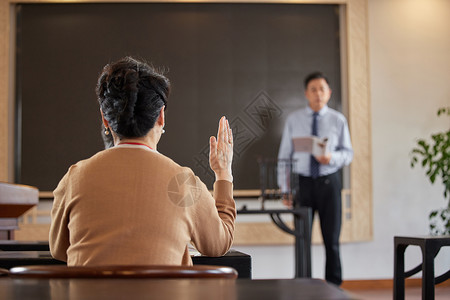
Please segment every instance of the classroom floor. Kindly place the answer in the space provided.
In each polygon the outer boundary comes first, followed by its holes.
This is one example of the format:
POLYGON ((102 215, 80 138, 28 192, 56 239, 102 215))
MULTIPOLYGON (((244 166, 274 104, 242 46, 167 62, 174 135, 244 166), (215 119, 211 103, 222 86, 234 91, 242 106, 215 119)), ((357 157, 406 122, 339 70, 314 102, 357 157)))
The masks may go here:
MULTIPOLYGON (((393 293, 392 289, 368 289, 366 290, 357 290, 347 291, 358 299, 367 300, 393 300, 393 293)), ((450 299, 450 286, 441 286, 437 285, 435 288, 435 300, 446 300, 450 299)), ((421 287, 407 287, 405 291, 405 300, 422 300, 421 291, 421 287)))

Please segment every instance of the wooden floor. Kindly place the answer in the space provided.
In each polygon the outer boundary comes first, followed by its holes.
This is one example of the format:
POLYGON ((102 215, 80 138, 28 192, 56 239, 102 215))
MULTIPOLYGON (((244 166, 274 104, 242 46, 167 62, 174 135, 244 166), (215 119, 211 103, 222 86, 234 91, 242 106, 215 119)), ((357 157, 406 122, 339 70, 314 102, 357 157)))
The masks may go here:
MULTIPOLYGON (((392 290, 379 289, 377 290, 351 291, 349 292, 353 295, 358 299, 371 300, 393 300, 393 294, 392 290)), ((416 287, 412 288, 407 288, 405 292, 405 300, 421 300, 422 298, 421 293, 421 289, 416 287)), ((450 299, 450 287, 437 287, 435 290, 435 300, 446 300, 450 299)))
MULTIPOLYGON (((392 287, 388 287, 384 286, 380 287, 355 287, 351 286, 346 288, 343 286, 342 288, 348 292, 352 295, 357 299, 370 300, 393 300, 393 291, 392 287)), ((446 300, 450 299, 450 285, 447 279, 447 281, 435 287, 435 300, 446 300)), ((405 300, 422 300, 421 288, 418 284, 414 284, 414 286, 407 286, 405 290, 405 300)))

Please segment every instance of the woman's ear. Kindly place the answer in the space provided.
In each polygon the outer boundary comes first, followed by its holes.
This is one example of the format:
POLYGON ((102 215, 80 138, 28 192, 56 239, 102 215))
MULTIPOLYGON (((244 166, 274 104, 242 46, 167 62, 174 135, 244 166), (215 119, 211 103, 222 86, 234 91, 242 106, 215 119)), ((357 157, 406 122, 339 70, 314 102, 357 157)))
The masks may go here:
POLYGON ((165 111, 164 113, 165 106, 164 106, 160 109, 160 113, 159 116, 157 120, 158 125, 162 126, 163 128, 165 124, 165 111))
POLYGON ((100 107, 100 111, 102 119, 103 124, 105 128, 109 128, 109 124, 108 122, 104 117, 104 115, 100 107))

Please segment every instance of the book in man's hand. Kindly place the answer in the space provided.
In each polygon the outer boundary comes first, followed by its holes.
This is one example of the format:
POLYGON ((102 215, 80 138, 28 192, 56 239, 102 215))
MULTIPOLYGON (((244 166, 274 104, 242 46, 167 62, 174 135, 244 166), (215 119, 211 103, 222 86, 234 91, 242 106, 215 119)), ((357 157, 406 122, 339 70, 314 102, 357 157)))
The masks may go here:
POLYGON ((316 136, 308 136, 304 137, 297 137, 292 139, 294 147, 295 152, 305 152, 310 153, 315 156, 322 156, 326 154, 326 149, 328 138, 320 138, 316 136))

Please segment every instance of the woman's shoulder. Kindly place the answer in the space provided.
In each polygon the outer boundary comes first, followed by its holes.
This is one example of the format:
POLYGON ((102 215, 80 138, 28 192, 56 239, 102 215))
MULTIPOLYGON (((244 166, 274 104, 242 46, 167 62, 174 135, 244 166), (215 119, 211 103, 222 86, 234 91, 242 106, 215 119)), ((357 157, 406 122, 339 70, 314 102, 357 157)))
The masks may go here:
POLYGON ((165 168, 172 169, 190 169, 182 166, 171 158, 157 151, 152 151, 139 149, 127 148, 119 148, 115 147, 106 150, 100 151, 90 158, 84 161, 81 161, 81 163, 88 163, 97 161, 110 160, 117 160, 128 159, 132 158, 132 160, 136 161, 145 165, 147 163, 154 165, 157 164, 162 164, 165 168))
POLYGON ((132 168, 156 168, 161 174, 165 173, 166 174, 170 173, 175 174, 181 173, 194 175, 193 171, 188 167, 182 166, 171 158, 163 154, 156 151, 140 150, 129 148, 110 148, 98 152, 90 157, 79 161, 69 167, 68 173, 83 173, 102 168, 114 168, 113 165, 117 167, 120 165, 132 168))

